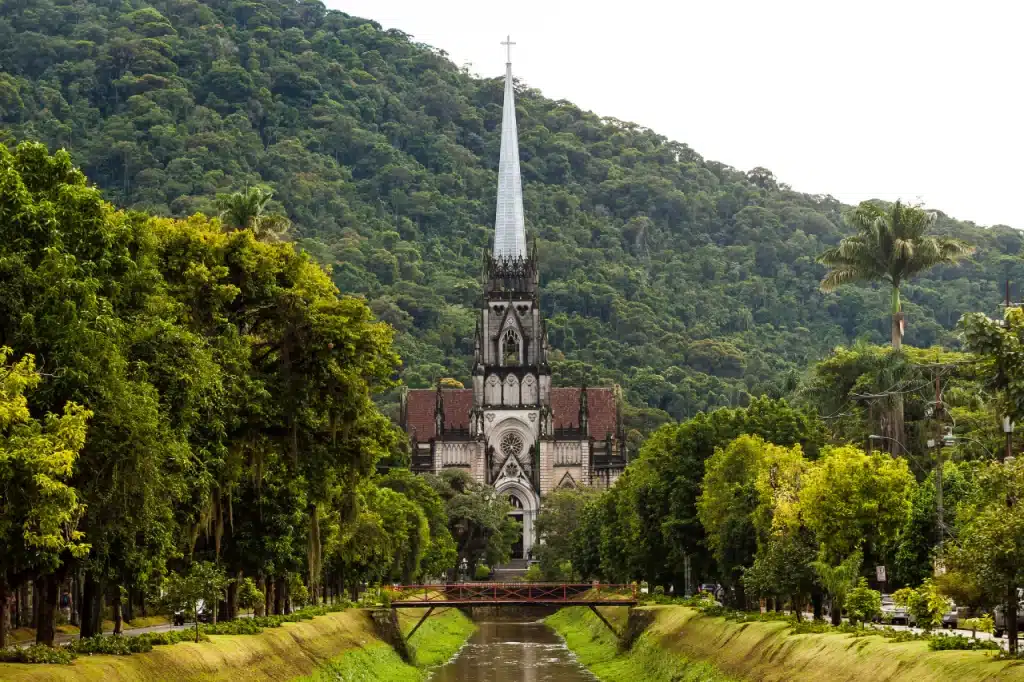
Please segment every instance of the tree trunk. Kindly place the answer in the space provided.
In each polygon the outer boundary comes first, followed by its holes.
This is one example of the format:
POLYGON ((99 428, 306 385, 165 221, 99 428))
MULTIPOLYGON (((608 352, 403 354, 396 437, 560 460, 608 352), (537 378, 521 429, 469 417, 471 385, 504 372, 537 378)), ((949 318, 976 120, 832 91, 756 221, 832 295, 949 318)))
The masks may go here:
POLYGON ((31 597, 32 590, 29 581, 26 580, 22 582, 20 590, 20 598, 19 627, 29 627, 33 620, 32 616, 31 597))
POLYGON ((811 595, 813 618, 815 621, 819 621, 823 620, 823 596, 820 590, 814 590, 811 595))
POLYGON ((5 576, 0 573, 0 651, 7 646, 8 612, 8 588, 5 576))
POLYGON ((1019 599, 1016 586, 1012 581, 1007 588, 1007 601, 1005 611, 1006 626, 1008 641, 1008 648, 1011 655, 1015 655, 1018 650, 1018 631, 1017 624, 1018 602, 1019 599))
POLYGON ((80 637, 84 639, 97 635, 102 634, 102 594, 103 586, 101 581, 97 580, 92 572, 87 571, 83 583, 83 596, 81 606, 81 614, 80 637))
POLYGON ((842 612, 841 604, 838 604, 834 598, 830 600, 830 607, 831 621, 832 625, 837 626, 841 624, 842 612))
POLYGON ((736 603, 736 608, 740 610, 746 610, 746 597, 744 587, 741 580, 736 580, 734 584, 734 588, 736 603))
POLYGON ((56 617, 58 606, 59 581, 56 574, 50 574, 37 579, 41 598, 37 612, 38 619, 37 623, 36 642, 53 648, 56 632, 56 617))
POLYGON ((273 606, 275 602, 274 588, 275 586, 274 582, 270 579, 265 579, 265 614, 268 616, 273 613, 273 606))
POLYGON ((124 608, 124 621, 130 624, 134 620, 134 616, 136 600, 135 598, 136 594, 136 590, 130 588, 127 592, 127 601, 124 608))
POLYGON ((41 599, 41 589, 39 580, 37 579, 32 581, 31 590, 31 627, 38 628, 39 622, 39 611, 41 599))
POLYGON ((114 625, 113 634, 118 635, 122 634, 123 624, 123 615, 122 606, 121 589, 119 585, 115 585, 113 589, 112 608, 112 613, 114 625))
POLYGON ((263 616, 268 612, 265 610, 266 604, 267 587, 265 578, 261 573, 257 579, 257 587, 264 595, 264 599, 263 603, 257 603, 254 607, 254 616, 263 616))
POLYGON ((274 585, 274 615, 284 615, 285 599, 285 578, 280 576, 276 578, 274 585))

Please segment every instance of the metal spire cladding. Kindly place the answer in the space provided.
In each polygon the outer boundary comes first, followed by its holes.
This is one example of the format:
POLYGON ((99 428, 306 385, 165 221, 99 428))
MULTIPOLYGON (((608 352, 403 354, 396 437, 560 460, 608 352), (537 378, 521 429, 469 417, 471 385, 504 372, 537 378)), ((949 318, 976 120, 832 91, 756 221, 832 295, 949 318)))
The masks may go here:
POLYGON ((508 48, 508 59, 506 63, 506 71, 498 179, 497 199, 493 253, 494 259, 508 259, 527 258, 527 245, 526 241, 515 104, 510 52, 513 42, 508 38, 502 44, 508 48))

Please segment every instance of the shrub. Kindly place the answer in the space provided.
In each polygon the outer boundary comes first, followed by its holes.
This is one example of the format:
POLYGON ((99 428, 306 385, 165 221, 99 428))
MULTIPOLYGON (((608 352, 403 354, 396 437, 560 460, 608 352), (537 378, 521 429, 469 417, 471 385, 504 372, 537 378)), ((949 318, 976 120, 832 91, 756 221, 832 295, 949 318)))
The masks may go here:
POLYGON ((0 649, 0 663, 15 663, 70 664, 76 657, 75 653, 65 648, 54 648, 36 644, 25 648, 11 647, 0 649))
POLYGON ((861 577, 857 586, 846 595, 845 605, 851 622, 866 622, 877 616, 881 615, 881 596, 880 592, 870 589, 865 578, 861 577))
POLYGON ((966 619, 962 624, 963 629, 972 630, 972 636, 974 636, 977 632, 992 633, 994 629, 994 623, 992 618, 989 614, 979 617, 966 619))
POLYGON ((250 634, 258 634, 264 630, 256 621, 264 619, 257 619, 245 618, 231 621, 220 622, 214 625, 204 625, 200 628, 202 633, 209 635, 227 635, 250 634))
POLYGON ((291 604, 297 607, 303 607, 309 602, 309 591, 298 574, 291 574, 288 579, 289 585, 289 593, 291 604))
MULTIPOLYGON (((539 564, 532 564, 527 569, 522 579, 527 582, 538 582, 543 580, 543 573, 539 564)), ((477 572, 479 573, 480 568, 487 568, 482 566, 477 566, 477 572)))
POLYGON ((935 635, 930 638, 929 643, 929 649, 936 651, 951 650, 994 650, 1001 651, 1000 645, 993 641, 966 637, 962 635, 935 635))
POLYGON ((930 580, 926 580, 919 589, 903 588, 893 593, 893 600, 896 604, 907 607, 908 611, 916 620, 917 625, 928 632, 941 624, 943 614, 949 607, 949 600, 940 593, 934 583, 930 580))
POLYGON ((491 568, 485 565, 481 564, 477 565, 474 571, 474 579, 480 581, 486 580, 490 577, 491 573, 491 568))
POLYGON ((151 651, 153 647, 151 640, 145 636, 127 637, 119 635, 106 636, 97 635, 89 638, 74 640, 67 645, 68 649, 78 654, 129 655, 133 653, 143 653, 151 651))

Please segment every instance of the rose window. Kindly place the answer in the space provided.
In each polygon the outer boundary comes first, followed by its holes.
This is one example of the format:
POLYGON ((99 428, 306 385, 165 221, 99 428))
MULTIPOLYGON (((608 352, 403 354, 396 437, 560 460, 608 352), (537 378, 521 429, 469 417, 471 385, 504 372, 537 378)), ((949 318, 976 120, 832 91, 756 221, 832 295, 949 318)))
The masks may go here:
POLYGON ((518 457, 522 451, 524 444, 523 440, 519 434, 515 432, 508 432, 501 438, 500 447, 503 454, 507 457, 518 457))

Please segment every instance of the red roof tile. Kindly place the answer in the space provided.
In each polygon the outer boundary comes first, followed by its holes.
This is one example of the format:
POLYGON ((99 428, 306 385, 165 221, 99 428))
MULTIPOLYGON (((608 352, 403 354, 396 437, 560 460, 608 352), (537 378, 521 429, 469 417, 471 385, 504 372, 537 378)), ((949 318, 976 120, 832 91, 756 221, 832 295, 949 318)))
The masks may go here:
MULTIPOLYGON (((419 441, 426 441, 436 436, 434 413, 436 402, 436 389, 412 389, 408 392, 405 428, 407 433, 419 441)), ((444 406, 446 427, 459 428, 468 428, 469 418, 473 403, 473 389, 442 389, 442 395, 444 406)))
MULTIPOLYGON (((590 435, 594 440, 604 440, 609 433, 614 436, 617 424, 617 411, 614 393, 612 388, 587 388, 590 435)), ((579 402, 581 389, 575 387, 551 388, 551 403, 555 428, 576 428, 579 424, 579 402)))
MULTIPOLYGON (((408 434, 420 441, 426 441, 436 436, 434 417, 436 389, 411 389, 408 394, 405 427, 408 434)), ((602 441, 609 434, 614 436, 617 424, 617 411, 614 393, 611 388, 587 388, 590 430, 591 438, 602 441)), ((551 402, 555 428, 577 428, 578 424, 580 389, 575 387, 551 388, 551 402)), ((446 427, 467 428, 473 404, 473 389, 443 389, 446 427)))

